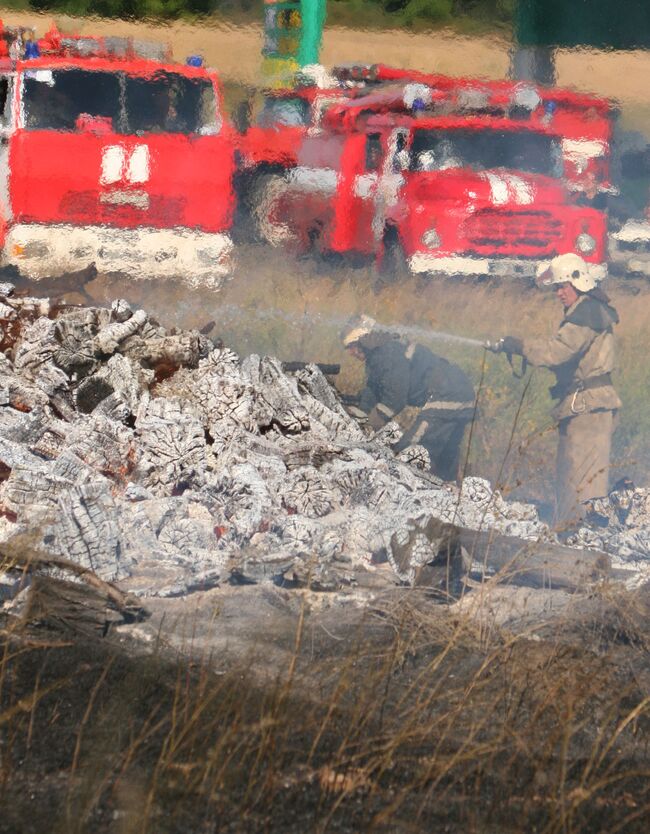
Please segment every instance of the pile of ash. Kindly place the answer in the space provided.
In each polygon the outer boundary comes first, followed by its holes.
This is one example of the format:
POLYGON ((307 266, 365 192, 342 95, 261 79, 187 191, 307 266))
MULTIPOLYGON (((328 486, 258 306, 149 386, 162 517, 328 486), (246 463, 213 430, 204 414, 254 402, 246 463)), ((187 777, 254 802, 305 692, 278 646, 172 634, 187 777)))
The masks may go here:
POLYGON ((288 374, 276 358, 252 355, 243 359, 195 331, 167 330, 120 299, 109 309, 56 306, 46 299, 17 298, 7 284, 0 287, 0 542, 8 542, 19 533, 32 533, 43 553, 70 559, 108 580, 126 580, 130 591, 142 595, 178 595, 233 579, 253 582, 271 578, 328 589, 356 583, 383 562, 393 567, 395 582, 412 583, 416 567, 434 562, 440 551, 440 524, 458 525, 475 530, 487 528, 533 541, 553 538, 532 506, 505 502, 484 480, 466 477, 461 489, 430 476, 426 451, 416 446, 396 455, 390 450, 400 430, 394 423, 371 435, 346 413, 336 393, 315 364, 288 374))
POLYGON ((568 544, 578 547, 598 549, 629 563, 650 561, 650 489, 638 487, 625 477, 616 484, 608 496, 595 501, 587 518, 589 523, 579 529, 568 540, 568 544))

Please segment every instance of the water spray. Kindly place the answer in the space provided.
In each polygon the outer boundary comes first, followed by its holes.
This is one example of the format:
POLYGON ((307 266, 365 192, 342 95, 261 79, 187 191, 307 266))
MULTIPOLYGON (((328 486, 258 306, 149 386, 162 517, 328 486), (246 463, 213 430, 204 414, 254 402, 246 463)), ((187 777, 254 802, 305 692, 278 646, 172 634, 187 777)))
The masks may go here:
POLYGON ((404 326, 400 325, 388 326, 378 325, 378 329, 384 331, 396 334, 402 336, 410 336, 430 340, 456 343, 479 348, 485 348, 487 344, 484 340, 480 340, 451 333, 414 326, 404 326))
MULTIPOLYGON (((273 319, 281 319, 292 325, 303 323, 313 326, 319 324, 340 329, 349 323, 349 317, 334 316, 311 312, 295 313, 269 307, 252 311, 234 304, 227 304, 219 306, 219 322, 231 322, 244 315, 253 314, 255 318, 262 320, 273 319)), ((486 341, 413 325, 385 325, 377 322, 375 327, 379 331, 406 337, 466 345, 470 347, 483 348, 487 346, 486 341)))
MULTIPOLYGON (((517 369, 513 360, 513 354, 504 349, 503 339, 493 342, 473 338, 414 325, 386 325, 375 322, 374 328, 380 332, 427 342, 434 341, 485 350, 495 353, 504 353, 513 375, 517 380, 523 378, 527 372, 528 364, 525 357, 521 357, 521 367, 517 369)), ((234 304, 226 304, 219 307, 220 323, 230 323, 245 315, 252 315, 259 320, 278 319, 283 320, 289 325, 294 326, 307 325, 311 328, 318 325, 340 329, 349 324, 350 318, 313 312, 295 313, 271 307, 255 310, 246 309, 234 304)), ((327 366, 331 373, 338 373, 340 366, 327 366)), ((303 365, 303 362, 293 364, 303 365)))

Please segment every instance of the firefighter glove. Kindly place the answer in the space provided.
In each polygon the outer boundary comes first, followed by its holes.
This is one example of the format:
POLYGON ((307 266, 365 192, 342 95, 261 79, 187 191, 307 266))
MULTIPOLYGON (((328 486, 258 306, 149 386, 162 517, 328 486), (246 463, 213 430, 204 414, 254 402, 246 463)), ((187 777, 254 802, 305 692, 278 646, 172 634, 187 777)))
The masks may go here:
POLYGON ((518 338, 510 336, 506 336, 495 342, 485 342, 485 348, 495 353, 505 353, 508 355, 523 355, 523 341, 518 338))
POLYGON ((501 340, 502 344, 502 352, 507 354, 523 356, 524 351, 523 348, 523 341, 517 337, 507 336, 501 340))

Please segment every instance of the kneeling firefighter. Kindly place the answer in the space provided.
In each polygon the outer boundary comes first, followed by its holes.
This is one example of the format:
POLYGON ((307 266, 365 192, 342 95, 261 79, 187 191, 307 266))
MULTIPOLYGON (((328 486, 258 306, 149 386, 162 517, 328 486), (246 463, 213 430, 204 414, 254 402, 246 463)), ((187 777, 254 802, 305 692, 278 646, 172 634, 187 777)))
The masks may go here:
POLYGON ((589 508, 589 501, 608 494, 609 464, 614 418, 621 402, 612 384, 611 373, 614 367, 614 343, 613 328, 619 319, 607 296, 596 284, 585 261, 576 254, 568 253, 555 257, 538 280, 539 285, 554 287, 564 308, 564 317, 555 336, 549 339, 520 339, 508 336, 495 343, 488 343, 488 349, 512 355, 520 355, 532 365, 549 367, 556 374, 556 383, 550 390, 552 396, 559 401, 551 413, 558 424, 559 438, 556 466, 556 523, 562 527, 569 527, 583 519, 589 508))
POLYGON ((445 480, 452 481, 458 477, 460 450, 466 426, 473 419, 475 407, 475 394, 471 382, 461 369, 419 344, 406 342, 380 327, 370 317, 362 316, 347 327, 342 336, 343 345, 358 359, 365 362, 366 377, 365 386, 359 395, 359 408, 368 415, 368 422, 377 430, 391 420, 396 420, 406 431, 394 448, 398 452, 417 443, 429 452, 432 472, 445 480))

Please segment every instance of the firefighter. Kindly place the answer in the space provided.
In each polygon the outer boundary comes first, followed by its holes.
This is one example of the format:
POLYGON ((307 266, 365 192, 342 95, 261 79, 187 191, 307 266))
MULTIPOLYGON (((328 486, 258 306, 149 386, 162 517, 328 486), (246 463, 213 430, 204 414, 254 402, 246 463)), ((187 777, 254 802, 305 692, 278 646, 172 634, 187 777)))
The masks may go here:
POLYGON ((423 446, 429 453, 432 473, 448 481, 456 480, 459 474, 460 450, 466 426, 473 419, 475 407, 475 393, 470 380, 460 368, 433 353, 422 345, 403 341, 393 334, 379 327, 370 317, 363 316, 347 327, 342 336, 343 345, 358 359, 365 362, 365 386, 359 396, 359 408, 368 415, 368 422, 376 430, 395 419, 406 431, 394 448, 399 451, 416 444, 423 446))
POLYGON ((549 391, 558 402, 551 414, 558 424, 559 434, 556 471, 556 522, 560 528, 570 529, 586 517, 592 500, 607 495, 611 439, 615 415, 622 404, 612 384, 611 375, 614 365, 614 343, 613 328, 619 318, 605 293, 598 287, 584 260, 576 254, 568 253, 555 257, 539 280, 540 285, 556 287, 557 296, 564 308, 564 317, 555 336, 549 339, 520 339, 509 336, 488 347, 494 351, 523 356, 531 365, 551 368, 556 376, 556 384, 549 391))

